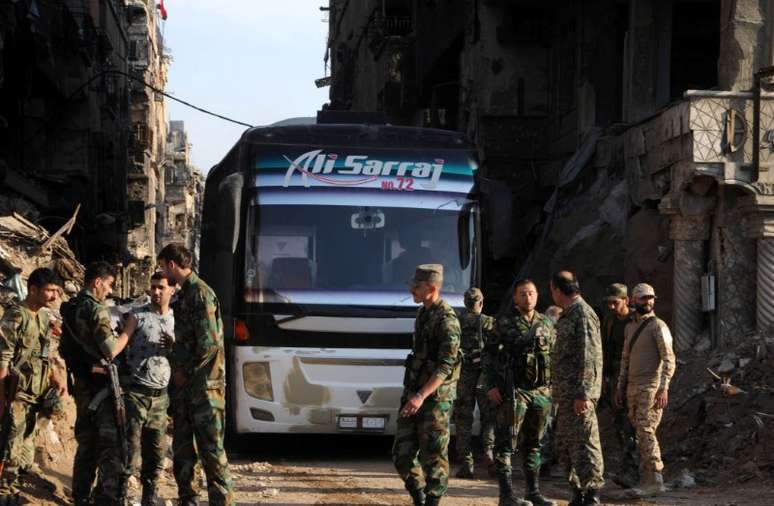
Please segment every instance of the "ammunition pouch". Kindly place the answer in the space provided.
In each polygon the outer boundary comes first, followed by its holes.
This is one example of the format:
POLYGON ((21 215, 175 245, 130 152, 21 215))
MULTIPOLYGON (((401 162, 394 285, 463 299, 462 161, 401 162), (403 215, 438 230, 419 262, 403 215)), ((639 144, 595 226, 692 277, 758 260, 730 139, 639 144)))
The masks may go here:
POLYGON ((538 388, 550 385, 551 376, 550 371, 550 357, 547 351, 537 350, 530 350, 522 355, 520 375, 521 379, 520 383, 527 388, 538 388))

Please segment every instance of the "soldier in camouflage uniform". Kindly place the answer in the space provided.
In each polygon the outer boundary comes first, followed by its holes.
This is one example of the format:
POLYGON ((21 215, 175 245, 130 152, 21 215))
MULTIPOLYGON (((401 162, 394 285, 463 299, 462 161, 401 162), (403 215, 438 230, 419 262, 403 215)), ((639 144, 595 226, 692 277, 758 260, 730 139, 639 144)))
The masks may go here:
POLYGON ((487 354, 485 374, 489 400, 497 407, 495 458, 499 482, 501 506, 519 505, 554 506, 554 502, 543 497, 539 489, 539 476, 541 461, 541 442, 551 410, 550 371, 550 355, 555 337, 553 324, 550 319, 534 310, 539 296, 535 283, 528 279, 517 281, 514 289, 513 304, 496 320, 494 340, 487 345, 487 354), (518 444, 522 455, 527 491, 524 501, 515 497, 512 486, 511 457, 518 444))
POLYGON ((124 483, 139 471, 142 485, 141 506, 155 506, 158 500, 157 491, 158 479, 164 468, 163 463, 167 449, 166 440, 169 400, 167 389, 171 374, 171 370, 167 356, 174 338, 174 315, 169 306, 171 297, 175 289, 162 274, 157 272, 150 278, 150 303, 133 309, 127 314, 121 336, 131 336, 121 366, 121 380, 124 391, 127 416, 128 466, 124 469, 123 461, 116 455, 110 477, 117 485, 120 472, 124 474, 124 483))
POLYGON ((621 465, 620 472, 610 476, 613 481, 624 488, 631 488, 637 484, 639 462, 635 431, 628 418, 626 406, 618 407, 615 401, 615 397, 625 336, 624 331, 628 323, 634 319, 634 314, 629 308, 628 291, 626 285, 615 283, 607 287, 605 302, 608 311, 602 324, 603 354, 603 381, 601 403, 605 405, 612 417, 616 437, 621 454, 621 465))
POLYGON ((449 420, 451 407, 456 395, 456 388, 460 367, 460 326, 454 311, 440 296, 443 278, 443 266, 438 264, 424 264, 418 266, 411 282, 411 292, 415 302, 422 304, 417 314, 411 354, 407 357, 401 406, 392 451, 394 465, 416 505, 437 506, 448 487, 449 464, 448 460, 449 420))
POLYGON ((26 465, 31 464, 27 450, 33 445, 36 431, 36 424, 48 394, 52 389, 62 396, 66 391, 64 379, 57 376, 49 361, 49 319, 47 310, 53 308, 59 297, 62 281, 54 272, 46 268, 40 268, 32 272, 28 280, 28 294, 24 302, 12 304, 4 313, 0 323, 0 405, 1 419, 6 418, 5 410, 10 400, 10 431, 0 436, 7 439, 5 454, 1 456, 5 465, 0 484, 0 506, 17 505, 19 488, 19 471, 26 465), (14 398, 8 399, 11 394, 8 390, 11 377, 18 381, 14 398))
MULTIPOLYGON (((129 338, 118 339, 111 326, 110 318, 104 302, 111 293, 116 274, 115 269, 108 263, 100 261, 88 265, 84 278, 86 287, 78 295, 60 306, 63 322, 60 353, 66 363, 71 389, 76 405, 75 438, 78 446, 74 457, 72 494, 76 506, 91 504, 93 484, 98 466, 107 465, 106 470, 118 447, 117 436, 111 437, 114 432, 113 403, 109 400, 97 403, 91 402, 108 387, 108 378, 101 364, 102 360, 112 360, 127 344, 129 338)), ((104 483, 98 483, 94 492, 95 498, 101 504, 115 503, 119 499, 113 495, 121 491, 104 489, 104 483)))
POLYGON ((663 464, 656 432, 668 402, 669 385, 676 368, 676 360, 672 344, 673 340, 667 324, 655 315, 654 310, 656 296, 653 287, 641 282, 632 291, 637 318, 629 322, 625 330, 626 337, 623 350, 616 397, 617 406, 623 406, 626 402, 630 420, 636 431, 641 457, 644 485, 633 493, 637 496, 656 495, 665 491, 662 473, 663 464))
POLYGON ((555 448, 559 460, 564 463, 573 492, 573 498, 569 506, 593 505, 600 504, 598 493, 604 484, 604 467, 595 408, 601 394, 602 370, 602 348, 599 319, 593 310, 581 297, 579 283, 572 273, 562 271, 553 275, 551 281, 551 293, 555 303, 563 308, 563 313, 556 325, 556 342, 551 357, 552 385, 553 400, 557 405, 555 448))
POLYGON ((488 466, 493 464, 494 429, 493 414, 484 391, 481 387, 482 373, 482 354, 485 344, 490 340, 494 325, 494 317, 481 314, 484 298, 479 288, 471 288, 465 293, 464 300, 466 307, 459 318, 461 329, 461 346, 463 357, 460 378, 457 384, 457 397, 453 407, 453 416, 455 425, 457 454, 462 462, 456 475, 458 478, 473 479, 474 459, 472 447, 472 429, 475 405, 479 406, 482 442, 488 466))
POLYGON ((172 401, 173 419, 173 463, 180 504, 186 506, 197 504, 197 493, 193 486, 195 464, 199 455, 207 480, 209 504, 213 506, 233 505, 234 501, 233 487, 223 442, 225 427, 225 394, 226 380, 224 339, 219 302, 213 290, 191 270, 193 256, 182 244, 169 244, 158 254, 158 263, 163 274, 181 287, 173 307, 175 315, 175 342, 169 357, 175 391, 172 401))

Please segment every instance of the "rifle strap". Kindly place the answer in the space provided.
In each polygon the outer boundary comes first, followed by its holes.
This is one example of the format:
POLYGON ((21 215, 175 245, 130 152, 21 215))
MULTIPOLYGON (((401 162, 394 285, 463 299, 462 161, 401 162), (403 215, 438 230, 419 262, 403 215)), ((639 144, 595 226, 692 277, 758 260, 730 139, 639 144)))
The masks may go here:
POLYGON ((104 387, 100 390, 99 390, 89 403, 88 410, 93 413, 96 413, 99 407, 104 400, 108 397, 109 393, 108 387, 104 387))
POLYGON ((638 327, 635 332, 632 336, 630 340, 629 349, 629 355, 632 352, 637 341, 641 334, 650 323, 652 321, 656 320, 655 316, 644 320, 638 327))

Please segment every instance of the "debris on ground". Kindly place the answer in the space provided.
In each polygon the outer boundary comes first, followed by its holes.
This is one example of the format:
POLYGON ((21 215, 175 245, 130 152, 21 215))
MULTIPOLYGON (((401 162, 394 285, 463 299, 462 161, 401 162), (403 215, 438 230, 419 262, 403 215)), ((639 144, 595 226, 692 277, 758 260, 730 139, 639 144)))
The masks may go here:
POLYGON ((663 458, 676 488, 686 484, 722 485, 735 482, 740 483, 755 479, 771 480, 774 467, 774 371, 768 358, 774 350, 774 339, 768 336, 750 335, 742 337, 733 349, 717 350, 708 354, 684 354, 679 358, 686 363, 678 368, 670 388, 670 399, 659 433, 663 458))

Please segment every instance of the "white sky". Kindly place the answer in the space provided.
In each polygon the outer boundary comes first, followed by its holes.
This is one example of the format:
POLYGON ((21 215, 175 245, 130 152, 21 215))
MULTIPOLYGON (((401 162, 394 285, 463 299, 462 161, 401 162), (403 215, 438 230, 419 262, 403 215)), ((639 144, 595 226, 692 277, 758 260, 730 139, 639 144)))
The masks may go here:
MULTIPOLYGON (((327 6, 327 0, 235 0, 223 1, 201 0, 164 0, 169 17, 162 25, 166 45, 172 54, 167 91, 176 97, 225 116, 254 125, 268 124, 291 117, 314 116, 321 105, 328 100, 328 88, 315 88, 314 79, 324 76, 324 55, 328 24, 321 21, 328 14, 319 10, 319 6, 327 6)), ((245 128, 194 110, 167 99, 169 120, 184 120, 192 148, 193 163, 205 173, 226 154, 245 128)))

